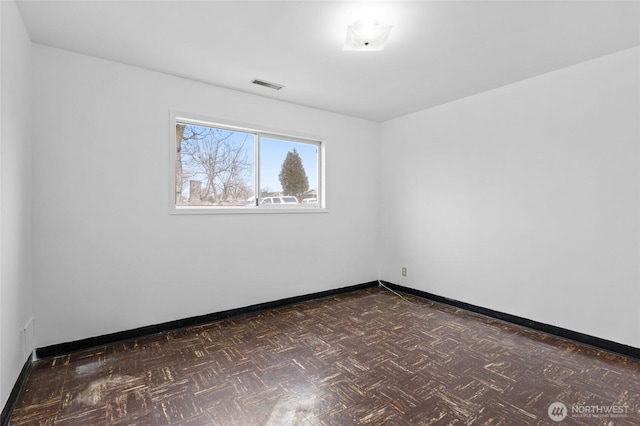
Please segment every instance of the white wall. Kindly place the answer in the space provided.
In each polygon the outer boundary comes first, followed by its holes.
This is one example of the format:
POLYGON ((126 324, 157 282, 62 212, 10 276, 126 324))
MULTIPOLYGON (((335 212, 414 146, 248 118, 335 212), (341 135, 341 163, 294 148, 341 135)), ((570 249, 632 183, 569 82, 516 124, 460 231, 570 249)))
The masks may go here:
POLYGON ((384 123, 382 127, 383 187, 381 278, 402 285, 634 346, 640 348, 640 284, 639 267, 640 205, 639 48, 634 48, 384 123), (401 266, 408 266, 408 277, 400 277, 401 266))
POLYGON ((31 178, 32 116, 31 87, 32 75, 31 44, 14 1, 1 1, 0 5, 1 27, 1 54, 0 89, 1 93, 0 126, 0 313, 0 405, 3 407, 32 347, 22 348, 21 330, 33 315, 32 301, 31 245, 31 178))
POLYGON ((36 346, 40 347, 168 321, 371 281, 377 279, 377 212, 373 206, 378 194, 377 173, 379 124, 207 85, 34 44, 36 140, 34 155, 34 301, 37 314, 36 346), (327 137, 328 214, 215 215, 169 215, 169 109, 327 137))

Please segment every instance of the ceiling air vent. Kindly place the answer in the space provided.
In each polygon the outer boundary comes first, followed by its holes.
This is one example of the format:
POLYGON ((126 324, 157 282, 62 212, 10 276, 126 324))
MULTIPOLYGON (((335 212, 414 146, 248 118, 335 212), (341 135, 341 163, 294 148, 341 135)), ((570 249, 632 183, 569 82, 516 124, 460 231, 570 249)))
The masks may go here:
POLYGON ((284 86, 279 84, 273 83, 258 79, 253 79, 251 83, 262 86, 276 90, 281 90, 284 86))

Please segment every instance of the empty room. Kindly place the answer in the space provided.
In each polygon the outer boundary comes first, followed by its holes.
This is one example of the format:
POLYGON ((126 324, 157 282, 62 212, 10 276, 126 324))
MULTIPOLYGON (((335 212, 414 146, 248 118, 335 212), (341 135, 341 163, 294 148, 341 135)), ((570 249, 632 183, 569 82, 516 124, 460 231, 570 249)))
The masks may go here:
POLYGON ((640 1, 60 1, 4 0, 0 2, 0 396, 3 425, 640 425, 640 1))

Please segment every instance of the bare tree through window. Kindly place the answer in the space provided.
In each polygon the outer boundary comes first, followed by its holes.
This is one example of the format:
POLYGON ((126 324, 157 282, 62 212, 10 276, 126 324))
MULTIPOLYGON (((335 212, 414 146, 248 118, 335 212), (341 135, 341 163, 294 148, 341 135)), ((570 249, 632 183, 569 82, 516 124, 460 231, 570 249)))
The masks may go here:
POLYGON ((232 206, 245 205, 254 192, 254 135, 250 133, 177 122, 176 130, 176 205, 225 205, 232 206))

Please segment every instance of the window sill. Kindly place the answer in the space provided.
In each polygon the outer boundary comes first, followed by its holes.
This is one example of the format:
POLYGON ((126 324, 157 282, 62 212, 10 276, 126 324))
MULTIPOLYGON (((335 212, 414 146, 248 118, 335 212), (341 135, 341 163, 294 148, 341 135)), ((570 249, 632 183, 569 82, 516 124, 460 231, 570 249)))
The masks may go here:
POLYGON ((330 211, 326 208, 321 208, 310 206, 299 206, 294 208, 286 206, 271 206, 249 207, 222 207, 200 206, 171 206, 169 213, 173 215, 223 215, 236 214, 240 215, 247 214, 310 214, 327 213, 330 211))

